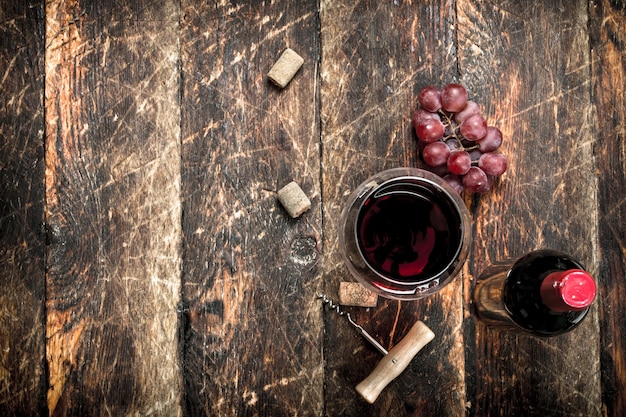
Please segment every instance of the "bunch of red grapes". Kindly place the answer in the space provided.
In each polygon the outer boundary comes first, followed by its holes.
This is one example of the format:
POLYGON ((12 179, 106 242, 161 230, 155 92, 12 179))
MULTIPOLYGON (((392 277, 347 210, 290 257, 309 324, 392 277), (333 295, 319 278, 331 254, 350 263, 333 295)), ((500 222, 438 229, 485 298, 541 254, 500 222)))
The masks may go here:
POLYGON ((472 192, 483 193, 490 190, 494 179, 504 173, 508 166, 507 158, 497 151, 502 142, 502 133, 497 127, 488 126, 482 115, 478 104, 468 99, 467 90, 461 85, 452 83, 447 85, 441 90, 434 86, 428 86, 422 89, 418 97, 420 107, 413 115, 413 124, 417 136, 421 157, 433 172, 441 176, 459 193, 466 189, 472 192))

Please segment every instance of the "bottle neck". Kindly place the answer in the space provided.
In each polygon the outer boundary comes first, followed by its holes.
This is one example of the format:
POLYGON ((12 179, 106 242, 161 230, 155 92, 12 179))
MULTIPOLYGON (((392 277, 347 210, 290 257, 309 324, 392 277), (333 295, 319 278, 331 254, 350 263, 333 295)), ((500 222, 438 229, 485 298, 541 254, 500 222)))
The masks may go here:
POLYGON ((551 310, 557 312, 580 311, 589 307, 595 298, 596 292, 596 284, 594 279, 586 272, 580 269, 571 269, 564 271, 556 271, 551 273, 544 279, 540 288, 540 292, 543 303, 551 310))

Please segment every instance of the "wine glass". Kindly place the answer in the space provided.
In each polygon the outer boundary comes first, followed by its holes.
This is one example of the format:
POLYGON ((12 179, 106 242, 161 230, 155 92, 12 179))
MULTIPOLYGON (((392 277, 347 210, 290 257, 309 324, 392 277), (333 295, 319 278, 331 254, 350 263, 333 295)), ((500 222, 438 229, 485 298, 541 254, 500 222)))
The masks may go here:
POLYGON ((401 300, 413 300, 423 298, 440 290, 458 274, 467 257, 471 233, 469 212, 460 196, 445 180, 430 172, 416 168, 404 167, 383 171, 367 179, 352 192, 342 212, 339 230, 339 246, 342 257, 352 275, 367 288, 384 297, 401 300))

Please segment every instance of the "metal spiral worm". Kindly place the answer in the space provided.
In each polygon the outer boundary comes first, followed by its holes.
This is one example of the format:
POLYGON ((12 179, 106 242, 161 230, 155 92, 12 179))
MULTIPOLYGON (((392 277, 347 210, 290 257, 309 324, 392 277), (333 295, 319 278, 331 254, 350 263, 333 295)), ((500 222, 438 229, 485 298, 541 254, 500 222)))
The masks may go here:
POLYGON ((335 311, 335 312, 341 316, 346 316, 350 321, 350 315, 349 313, 342 310, 341 309, 340 305, 336 304, 335 304, 333 300, 328 298, 325 294, 318 294, 317 297, 322 300, 323 303, 327 305, 330 309, 335 311))
POLYGON ((317 298, 321 299, 323 303, 327 305, 330 309, 335 311, 338 315, 346 317, 349 323, 369 342, 381 353, 384 355, 387 355, 388 351, 372 336, 361 326, 352 320, 350 313, 345 311, 341 309, 340 305, 336 304, 333 300, 329 298, 324 294, 318 294, 317 298))

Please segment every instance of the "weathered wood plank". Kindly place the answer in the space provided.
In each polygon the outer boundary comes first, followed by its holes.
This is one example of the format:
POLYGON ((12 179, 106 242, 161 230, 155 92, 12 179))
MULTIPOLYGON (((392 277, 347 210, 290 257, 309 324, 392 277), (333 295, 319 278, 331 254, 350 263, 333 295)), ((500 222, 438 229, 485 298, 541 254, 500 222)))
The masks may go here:
POLYGON ((184 236, 183 292, 186 323, 181 338, 185 390, 184 413, 190 416, 215 415, 241 416, 246 415, 278 416, 321 415, 323 406, 323 380, 321 308, 315 297, 320 280, 317 268, 321 251, 321 240, 318 59, 319 55, 319 25, 316 2, 248 2, 237 4, 226 1, 211 3, 182 1, 181 53, 183 69, 182 110, 183 228, 184 236), (304 58, 304 65, 285 89, 281 90, 268 81, 266 74, 287 46, 304 58), (297 219, 291 219, 277 201, 277 191, 292 180, 297 181, 312 201, 312 209, 297 219))
POLYGON ((176 309, 180 292, 181 205, 180 200, 180 133, 178 47, 179 16, 177 2, 57 1, 46 2, 46 170, 48 238, 47 281, 47 362, 49 373, 48 405, 51 415, 179 415, 181 388, 176 339, 178 322, 176 309))
POLYGON ((42 36, 45 26, 42 2, 1 2, 0 7, 0 98, 0 240, 0 416, 33 416, 45 413, 45 374, 43 366, 45 341, 44 322, 45 277, 44 272, 45 237, 41 229, 44 218, 45 189, 44 184, 44 118, 43 103, 44 81, 44 44, 42 36))
MULTIPOLYGON (((474 199, 476 235, 470 267, 474 278, 490 263, 498 259, 516 257, 536 248, 549 247, 569 253, 581 261, 595 275, 598 271, 598 237, 596 211, 597 196, 593 150, 593 109, 591 101, 589 41, 587 30, 587 2, 581 1, 540 2, 480 1, 458 0, 459 65, 462 80, 483 106, 489 121, 501 128, 505 137, 502 151, 511 156, 510 169, 492 193, 474 199)), ((543 340, 494 331, 479 323, 474 327, 471 320, 466 327, 468 340, 475 331, 474 347, 468 350, 467 371, 471 383, 468 389, 471 415, 580 416, 600 416, 600 380, 597 304, 581 326, 569 335, 543 340)), ((467 280, 467 288, 471 289, 473 282, 467 280)))
POLYGON ((593 100, 596 107, 596 162, 599 188, 598 200, 599 233, 602 244, 600 251, 600 274, 602 281, 600 292, 600 325, 602 329, 600 343, 604 416, 622 416, 626 407, 626 318, 624 303, 626 297, 626 204, 624 191, 626 187, 626 104, 624 97, 626 86, 626 2, 590 1, 590 31, 592 58, 593 100))
MULTIPOLYGON (((338 255, 337 234, 341 208, 351 190, 374 173, 387 168, 417 165, 416 143, 410 120, 417 105, 416 95, 422 87, 432 83, 440 85, 453 81, 456 73, 453 2, 436 1, 418 5, 410 2, 381 2, 371 1, 343 2, 321 1, 322 63, 322 118, 324 229, 324 287, 329 296, 336 298, 340 280, 352 280, 338 255)), ((462 319, 462 279, 457 279, 439 294, 417 302, 379 301, 378 307, 371 309, 349 309, 356 320, 373 334, 387 348, 397 343, 418 318, 422 320, 436 333, 435 339, 420 352, 408 369, 387 387, 373 405, 368 405, 353 388, 372 371, 381 358, 343 319, 331 312, 326 313, 326 412, 328 416, 394 415, 419 415, 456 416, 465 414, 463 335, 460 331, 462 319)))

